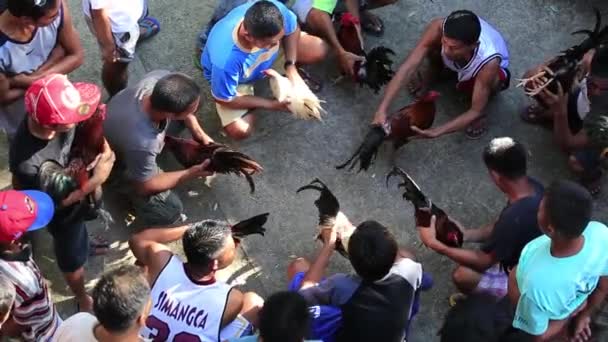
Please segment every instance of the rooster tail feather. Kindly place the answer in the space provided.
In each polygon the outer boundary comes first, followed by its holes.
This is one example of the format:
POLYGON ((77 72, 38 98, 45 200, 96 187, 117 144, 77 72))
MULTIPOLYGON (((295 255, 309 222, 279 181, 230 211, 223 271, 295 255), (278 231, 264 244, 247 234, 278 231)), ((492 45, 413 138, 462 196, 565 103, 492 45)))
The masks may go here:
MULTIPOLYGON (((337 169, 342 169, 349 165, 359 155, 362 148, 362 143, 355 152, 346 162, 335 167, 337 169)), ((352 169, 352 168, 353 167, 349 168, 352 169)))
POLYGON ((239 238, 250 235, 257 234, 264 236, 266 229, 264 226, 268 219, 269 213, 264 213, 239 222, 232 226, 232 233, 234 237, 239 238))
POLYGON ((246 180, 250 188, 250 192, 252 195, 255 191, 255 184, 253 180, 253 177, 251 177, 251 174, 241 170, 240 172, 246 180))

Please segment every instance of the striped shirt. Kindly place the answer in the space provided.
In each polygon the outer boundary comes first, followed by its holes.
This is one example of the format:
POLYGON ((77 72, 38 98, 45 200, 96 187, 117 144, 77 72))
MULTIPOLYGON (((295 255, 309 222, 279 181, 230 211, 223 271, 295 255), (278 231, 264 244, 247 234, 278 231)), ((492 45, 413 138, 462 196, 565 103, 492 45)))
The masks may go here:
POLYGON ((27 262, 11 262, 0 260, 0 273, 9 279, 15 285, 16 293, 15 303, 11 313, 15 322, 26 329, 21 336, 24 341, 51 341, 57 329, 61 322, 61 320, 52 301, 50 292, 44 279, 38 267, 32 259, 27 262))

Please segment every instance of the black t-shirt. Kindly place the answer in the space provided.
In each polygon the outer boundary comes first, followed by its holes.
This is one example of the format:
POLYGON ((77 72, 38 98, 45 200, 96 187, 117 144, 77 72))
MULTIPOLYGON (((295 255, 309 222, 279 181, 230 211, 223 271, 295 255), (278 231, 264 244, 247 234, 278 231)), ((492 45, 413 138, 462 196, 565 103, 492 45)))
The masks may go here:
POLYGON ((68 161, 68 157, 74 137, 75 128, 65 133, 57 134, 52 140, 43 140, 38 138, 31 134, 27 126, 27 118, 20 125, 11 143, 9 154, 9 164, 10 170, 17 181, 21 189, 29 189, 40 190, 37 174, 41 164, 48 160, 52 160, 65 167, 68 161))
POLYGON ((531 177, 529 179, 536 191, 535 195, 523 198, 513 203, 508 203, 501 213, 493 228, 491 236, 485 243, 482 248, 483 252, 495 255, 502 268, 506 271, 517 264, 522 250, 528 242, 542 234, 538 226, 537 217, 538 208, 542 199, 544 189, 541 183, 531 177))

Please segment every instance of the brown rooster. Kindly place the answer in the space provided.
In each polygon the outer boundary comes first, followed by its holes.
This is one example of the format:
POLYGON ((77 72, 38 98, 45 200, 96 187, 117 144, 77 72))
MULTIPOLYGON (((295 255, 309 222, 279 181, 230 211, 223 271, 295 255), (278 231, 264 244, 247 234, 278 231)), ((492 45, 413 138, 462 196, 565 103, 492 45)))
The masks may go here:
POLYGON ((180 164, 188 168, 201 163, 210 158, 210 163, 208 167, 208 171, 226 174, 231 173, 245 177, 250 187, 251 193, 255 192, 255 185, 251 176, 262 171, 262 166, 250 157, 243 153, 231 149, 225 145, 216 143, 212 143, 203 145, 191 139, 184 139, 166 135, 165 140, 166 146, 170 149, 180 164))
MULTIPOLYGON (((104 141, 103 128, 103 122, 106 117, 106 108, 104 104, 100 104, 95 113, 89 118, 77 125, 74 138, 68 159, 68 165, 64 168, 52 159, 41 164, 38 173, 38 179, 41 190, 47 193, 54 199, 55 203, 61 203, 69 194, 78 189, 82 189, 86 186, 90 176, 90 172, 87 168, 103 150, 104 141)), ((75 216, 79 213, 88 212, 88 218, 93 218, 97 217, 96 211, 101 207, 101 199, 102 195, 101 191, 96 191, 89 194, 85 199, 75 206, 71 207, 71 216, 75 216)))
POLYGON ((408 142, 410 138, 417 134, 410 127, 415 126, 421 129, 427 129, 431 127, 434 121, 436 110, 435 102, 440 94, 435 91, 430 91, 414 102, 400 109, 396 112, 390 115, 383 126, 373 126, 367 134, 363 142, 351 158, 341 165, 335 167, 340 170, 350 164, 349 170, 353 169, 358 159, 360 166, 359 171, 363 170, 367 171, 375 158, 379 148, 385 140, 392 140, 394 149, 396 150, 408 142))
POLYGON ((319 231, 317 235, 317 239, 321 239, 321 232, 325 229, 332 229, 338 221, 340 223, 336 228, 340 234, 340 238, 336 243, 336 250, 343 256, 348 258, 348 240, 353 233, 355 228, 348 220, 344 214, 340 210, 340 206, 336 197, 322 181, 318 179, 314 179, 311 183, 300 188, 295 192, 298 193, 304 190, 316 190, 320 192, 320 196, 314 203, 318 209, 319 215, 319 221, 318 225, 319 231))
POLYGON ((461 247, 463 243, 463 235, 461 231, 458 227, 441 208, 437 207, 431 200, 424 195, 418 186, 407 173, 398 167, 394 167, 392 171, 387 175, 386 180, 387 187, 392 176, 399 176, 404 181, 397 186, 404 189, 403 198, 409 201, 414 205, 415 211, 416 227, 429 227, 431 218, 434 214, 436 217, 436 229, 437 239, 446 245, 453 247, 461 247))
POLYGON ((340 19, 340 26, 337 35, 339 41, 342 47, 347 51, 357 55, 365 57, 365 61, 356 63, 354 67, 354 80, 362 85, 366 85, 372 89, 377 94, 381 87, 387 84, 392 78, 394 74, 392 67, 393 62, 389 56, 394 55, 394 51, 388 48, 382 46, 376 47, 366 53, 363 46, 363 40, 357 27, 360 23, 358 18, 347 12, 342 15, 340 19))
POLYGON ((233 238, 238 244, 242 238, 249 235, 258 234, 264 236, 266 229, 264 225, 267 221, 269 213, 264 213, 239 222, 231 226, 232 234, 233 238))

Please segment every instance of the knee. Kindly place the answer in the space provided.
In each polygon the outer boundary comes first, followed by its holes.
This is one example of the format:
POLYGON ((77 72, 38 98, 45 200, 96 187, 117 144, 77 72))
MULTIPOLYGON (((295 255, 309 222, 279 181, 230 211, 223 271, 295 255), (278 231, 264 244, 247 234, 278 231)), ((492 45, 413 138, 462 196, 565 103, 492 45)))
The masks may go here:
POLYGON ((287 276, 289 280, 293 279, 297 273, 306 272, 310 269, 310 265, 309 261, 304 258, 300 257, 291 262, 288 267, 287 270, 287 276))
POLYGON ((236 140, 243 140, 251 136, 253 129, 253 122, 244 120, 238 120, 224 127, 224 131, 229 138, 236 140))
POLYGON ((466 270, 461 266, 459 266, 453 271, 452 276, 452 280, 454 284, 458 286, 464 284, 468 283, 468 278, 466 270))
POLYGON ((318 41, 316 42, 314 51, 311 51, 311 59, 314 60, 314 63, 320 62, 324 60, 328 55, 330 51, 330 48, 328 44, 323 40, 319 38, 318 37, 318 41))
POLYGON ((254 292, 247 292, 243 294, 243 307, 246 308, 252 309, 253 308, 260 308, 262 307, 264 303, 264 299, 256 293, 254 292))

